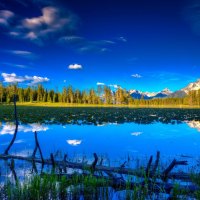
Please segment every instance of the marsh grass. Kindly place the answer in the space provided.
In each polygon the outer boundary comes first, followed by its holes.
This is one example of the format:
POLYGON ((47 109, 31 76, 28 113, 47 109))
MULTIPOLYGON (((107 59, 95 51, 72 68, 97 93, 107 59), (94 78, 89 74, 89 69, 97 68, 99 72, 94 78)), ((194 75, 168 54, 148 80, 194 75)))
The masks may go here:
MULTIPOLYGON (((1 185, 0 197, 1 199, 18 200, 38 200, 43 199, 41 200, 56 199, 54 200, 63 199, 72 200, 85 199, 89 200, 98 199, 108 200, 113 198, 114 194, 122 190, 121 195, 118 195, 118 199, 135 200, 158 199, 166 199, 170 196, 165 194, 164 195, 165 191, 161 187, 158 192, 155 193, 152 185, 152 183, 150 187, 148 177, 144 177, 143 185, 137 184, 132 188, 131 185, 132 178, 128 177, 125 188, 117 188, 117 190, 113 189, 110 185, 109 181, 103 177, 96 177, 91 174, 86 175, 76 174, 69 177, 65 176, 61 176, 57 174, 52 173, 50 174, 44 173, 40 175, 35 175, 25 179, 23 182, 13 182, 8 179, 2 187, 1 185), (159 194, 164 194, 161 198, 159 194)), ((171 194, 170 199, 176 200, 181 199, 189 199, 190 194, 186 191, 179 189, 179 183, 175 184, 171 194)), ((200 189, 192 195, 194 199, 200 199, 200 189)), ((199 176, 193 176, 193 181, 200 186, 200 181, 199 176)))
MULTIPOLYGON (((140 124, 150 124, 156 122, 160 122, 166 124, 172 123, 173 124, 180 123, 184 121, 200 120, 200 109, 179 109, 161 108, 138 108, 116 107, 63 107, 59 106, 55 107, 33 106, 22 106, 18 105, 18 117, 21 123, 33 123, 58 124, 75 124, 80 125, 84 124, 89 125, 101 125, 107 123, 119 123, 117 124, 133 122, 140 124)), ((0 106, 0 121, 4 122, 8 122, 13 121, 13 106, 6 105, 4 106, 0 106)))
POLYGON ((36 175, 28 179, 23 182, 12 183, 11 181, 7 181, 1 190, 1 198, 3 193, 4 199, 16 200, 35 199, 79 199, 82 195, 86 199, 109 199, 109 191, 108 182, 102 178, 96 178, 91 175, 85 176, 75 175, 68 179, 64 176, 59 176, 55 174, 43 174, 42 176, 36 175))

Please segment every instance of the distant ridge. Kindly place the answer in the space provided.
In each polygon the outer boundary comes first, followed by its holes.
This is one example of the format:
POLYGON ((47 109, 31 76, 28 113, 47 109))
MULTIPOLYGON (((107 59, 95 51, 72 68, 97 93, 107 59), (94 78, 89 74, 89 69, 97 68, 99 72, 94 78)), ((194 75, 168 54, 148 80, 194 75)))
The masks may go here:
POLYGON ((168 88, 163 89, 162 91, 156 92, 142 92, 138 90, 131 90, 129 91, 131 96, 136 99, 140 99, 142 98, 146 99, 161 98, 167 97, 168 95, 172 93, 168 88))
POLYGON ((200 88, 200 79, 199 79, 195 82, 189 83, 186 87, 177 91, 173 92, 166 88, 159 92, 142 92, 138 90, 129 90, 130 95, 134 98, 136 99, 140 99, 142 98, 146 99, 163 98, 169 97, 172 98, 180 98, 184 97, 191 91, 195 90, 199 90, 200 88))

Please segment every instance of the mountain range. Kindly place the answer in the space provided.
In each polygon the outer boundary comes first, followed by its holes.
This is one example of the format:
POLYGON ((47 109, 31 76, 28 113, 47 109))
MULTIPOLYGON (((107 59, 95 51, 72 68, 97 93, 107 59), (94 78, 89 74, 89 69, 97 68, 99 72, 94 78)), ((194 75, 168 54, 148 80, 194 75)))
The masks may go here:
POLYGON ((175 98, 176 97, 182 97, 186 96, 189 92, 190 91, 195 90, 199 90, 200 88, 200 79, 199 79, 195 82, 193 82, 189 84, 185 87, 177 91, 173 92, 166 88, 161 91, 157 92, 144 92, 137 90, 129 90, 130 95, 134 98, 137 99, 142 99, 140 98, 149 99, 160 98, 171 97, 175 98))

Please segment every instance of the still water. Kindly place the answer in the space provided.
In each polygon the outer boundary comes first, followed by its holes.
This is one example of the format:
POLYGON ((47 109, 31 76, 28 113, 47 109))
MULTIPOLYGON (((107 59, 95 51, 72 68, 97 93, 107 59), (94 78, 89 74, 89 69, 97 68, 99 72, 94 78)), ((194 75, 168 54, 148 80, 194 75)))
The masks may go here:
MULTIPOLYGON (((194 158, 199 156, 200 148, 200 121, 191 121, 189 122, 185 122, 178 124, 164 124, 160 123, 146 124, 124 123, 125 124, 104 124, 100 126, 86 125, 50 125, 33 123, 35 124, 19 124, 18 133, 15 142, 10 151, 10 153, 24 156, 31 155, 35 144, 34 135, 34 131, 38 131, 38 137, 44 157, 49 157, 50 153, 54 153, 58 152, 66 153, 71 157, 81 155, 91 156, 95 152, 99 155, 103 155, 108 157, 111 159, 123 158, 129 156, 146 156, 155 155, 156 151, 160 151, 163 157, 172 157, 177 156, 181 157, 194 158)), ((15 125, 11 123, 2 123, 0 127, 0 153, 3 153, 5 149, 11 140, 15 129, 15 125)))

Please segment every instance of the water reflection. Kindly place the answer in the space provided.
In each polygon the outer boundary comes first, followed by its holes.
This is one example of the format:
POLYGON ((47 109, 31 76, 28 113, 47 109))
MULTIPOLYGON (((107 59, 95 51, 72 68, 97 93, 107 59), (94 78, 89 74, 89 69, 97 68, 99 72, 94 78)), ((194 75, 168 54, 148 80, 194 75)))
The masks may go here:
MULTIPOLYGON (((38 124, 36 123, 24 125, 24 124, 19 125, 17 137, 13 146, 10 152, 17 154, 23 154, 30 155, 34 149, 35 144, 33 131, 38 131, 38 137, 44 156, 49 157, 50 153, 54 153, 58 150, 63 153, 67 153, 72 156, 80 154, 91 155, 95 152, 99 155, 108 155, 109 158, 114 159, 125 156, 130 153, 134 156, 149 156, 155 154, 155 152, 159 150, 163 156, 174 156, 178 155, 195 156, 199 156, 200 146, 200 135, 195 133, 200 130, 200 121, 192 121, 187 123, 175 124, 164 124, 160 123, 148 124, 137 124, 133 123, 115 124, 117 123, 109 124, 103 124, 103 126, 81 125, 54 125, 38 124)), ((10 123, 3 123, 0 127, 0 153, 4 152, 6 146, 10 142, 15 129, 15 125, 10 123)))
MULTIPOLYGON (((34 124, 23 125, 19 125, 18 128, 18 132, 25 132, 23 133, 29 132, 33 132, 37 131, 38 132, 43 131, 47 131, 49 129, 47 125, 43 125, 38 123, 32 123, 34 124)), ((0 135, 10 134, 13 135, 15 130, 15 124, 13 123, 5 123, 7 124, 3 124, 0 128, 1 128, 0 135)))
POLYGON ((200 131, 200 121, 188 121, 190 122, 185 122, 190 126, 188 127, 194 128, 198 130, 199 133, 200 131))

